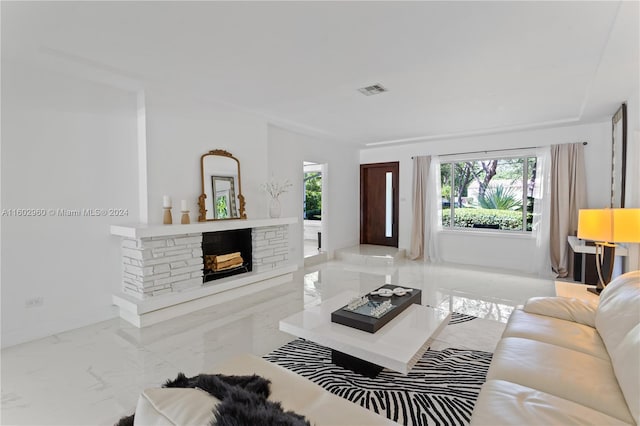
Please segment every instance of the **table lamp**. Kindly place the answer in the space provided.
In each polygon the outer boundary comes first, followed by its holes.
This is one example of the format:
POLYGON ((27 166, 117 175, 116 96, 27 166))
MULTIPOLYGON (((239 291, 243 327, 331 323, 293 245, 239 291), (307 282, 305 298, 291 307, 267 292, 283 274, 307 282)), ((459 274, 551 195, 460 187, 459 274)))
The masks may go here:
POLYGON ((595 241, 596 255, 596 268, 598 273, 599 281, 596 287, 587 289, 594 293, 599 294, 610 281, 612 276, 616 243, 640 243, 640 209, 622 208, 609 208, 605 209, 579 209, 578 231, 576 236, 581 239, 595 241))

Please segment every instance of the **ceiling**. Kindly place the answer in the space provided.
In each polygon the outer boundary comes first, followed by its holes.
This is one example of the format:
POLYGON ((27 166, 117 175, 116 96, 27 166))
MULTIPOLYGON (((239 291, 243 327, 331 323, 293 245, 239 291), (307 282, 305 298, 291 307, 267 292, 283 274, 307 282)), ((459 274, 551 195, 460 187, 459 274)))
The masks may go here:
POLYGON ((110 75, 113 82, 134 80, 141 88, 163 87, 256 112, 277 124, 362 145, 370 145, 607 120, 638 86, 639 40, 638 2, 541 2, 49 2, 2 2, 2 57, 66 63, 69 68, 110 75), (363 96, 357 88, 380 83, 389 91, 375 96, 363 96))

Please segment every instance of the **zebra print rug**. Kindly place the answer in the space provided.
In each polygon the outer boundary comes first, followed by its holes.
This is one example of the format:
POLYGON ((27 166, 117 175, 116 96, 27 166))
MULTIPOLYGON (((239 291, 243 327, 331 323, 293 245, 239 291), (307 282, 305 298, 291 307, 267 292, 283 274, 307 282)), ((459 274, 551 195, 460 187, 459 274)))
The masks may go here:
MULTIPOLYGON (((331 363, 331 350, 315 343, 301 339, 297 339, 264 356, 266 360, 280 365, 301 375, 337 395, 404 425, 468 425, 480 388, 485 381, 492 356, 491 352, 466 349, 448 348, 440 350, 428 350, 407 376, 385 369, 374 379, 368 378, 337 366, 331 363)), ((476 317, 454 313, 447 327, 477 319, 476 317)))

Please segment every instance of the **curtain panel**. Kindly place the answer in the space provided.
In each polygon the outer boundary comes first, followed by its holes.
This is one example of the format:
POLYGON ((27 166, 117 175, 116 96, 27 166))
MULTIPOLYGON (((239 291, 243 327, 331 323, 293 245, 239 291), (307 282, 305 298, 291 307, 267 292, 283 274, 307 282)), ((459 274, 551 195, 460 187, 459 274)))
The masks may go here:
POLYGON ((427 204, 427 183, 431 161, 431 156, 417 156, 413 158, 413 182, 411 239, 409 254, 409 259, 414 260, 424 258, 425 236, 425 224, 427 204))
POLYGON ((535 234, 536 238, 536 248, 533 258, 533 269, 540 277, 549 278, 553 278, 556 276, 552 267, 550 253, 550 185, 551 154, 550 147, 546 146, 537 149, 536 154, 536 180, 532 195, 534 199, 534 205, 532 226, 532 230, 535 234))
POLYGON ((550 242, 551 266, 558 277, 567 277, 573 273, 573 261, 569 254, 569 247, 567 239, 568 235, 576 235, 577 231, 579 209, 586 207, 586 177, 584 157, 584 148, 582 143, 573 143, 573 144, 551 145, 551 168, 550 181, 551 185, 550 242))
POLYGON ((441 227, 440 165, 438 157, 426 156, 418 156, 413 158, 413 184, 411 242, 408 255, 411 260, 421 259, 435 261, 439 260, 438 233, 441 227))

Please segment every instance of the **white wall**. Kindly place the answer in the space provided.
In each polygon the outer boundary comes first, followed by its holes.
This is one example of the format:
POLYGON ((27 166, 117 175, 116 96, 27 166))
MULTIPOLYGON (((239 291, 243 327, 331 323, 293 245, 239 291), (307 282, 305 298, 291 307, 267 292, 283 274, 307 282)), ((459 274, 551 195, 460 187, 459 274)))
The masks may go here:
MULTIPOLYGON (((588 207, 598 208, 609 205, 610 160, 602 161, 610 157, 610 122, 604 122, 595 124, 563 127, 490 135, 486 135, 367 149, 360 151, 360 164, 394 161, 400 161, 400 176, 399 247, 408 249, 410 245, 411 221, 412 163, 411 157, 417 155, 441 155, 473 151, 531 147, 586 141, 590 144, 585 147, 585 158, 587 174, 588 207)), ((531 259, 535 249, 535 241, 532 237, 512 236, 493 236, 489 237, 485 234, 443 232, 440 238, 442 260, 458 263, 506 268, 526 272, 533 272, 531 259)))
POLYGON ((115 315, 111 302, 111 294, 120 284, 120 257, 118 241, 109 235, 109 225, 134 221, 138 218, 137 190, 136 99, 133 93, 8 61, 3 56, 2 71, 2 209, 32 208, 43 209, 123 208, 128 210, 128 217, 56 217, 48 213, 46 217, 2 217, 2 346, 7 346, 110 318, 115 315))
POLYGON ((260 186, 267 178, 267 124, 265 120, 241 111, 211 103, 157 91, 146 94, 147 106, 147 138, 149 223, 162 223, 162 195, 171 195, 173 202, 173 221, 179 220, 180 200, 186 199, 190 207, 191 222, 198 220, 197 203, 201 190, 200 156, 211 150, 222 149, 231 153, 240 161, 242 190, 246 203, 246 212, 249 219, 264 218, 268 216, 264 193, 260 191, 260 186))
POLYGON ((303 161, 309 161, 326 165, 327 172, 323 172, 323 229, 323 249, 331 256, 334 250, 358 244, 359 240, 359 173, 358 150, 355 146, 334 142, 300 134, 270 125, 268 129, 268 150, 269 176, 278 180, 289 179, 293 186, 290 192, 281 196, 282 216, 296 216, 301 220, 296 226, 292 226, 290 240, 292 258, 297 260, 299 266, 303 266, 303 231, 302 210, 303 188, 303 161))
POLYGON ((108 233, 111 224, 140 222, 162 223, 162 195, 172 195, 174 224, 179 221, 180 199, 190 200, 192 222, 197 220, 197 199, 201 192, 200 156, 211 149, 226 149, 240 160, 247 215, 251 218, 264 218, 268 216, 266 199, 259 187, 267 178, 267 123, 265 119, 232 108, 155 90, 146 93, 145 139, 147 187, 143 183, 141 191, 148 201, 148 217, 139 214, 138 107, 135 93, 21 64, 2 61, 2 208, 123 208, 129 210, 126 217, 2 217, 2 346, 8 346, 115 317, 111 296, 121 285, 120 240, 108 233), (31 306, 34 299, 42 301, 42 306, 31 306))

